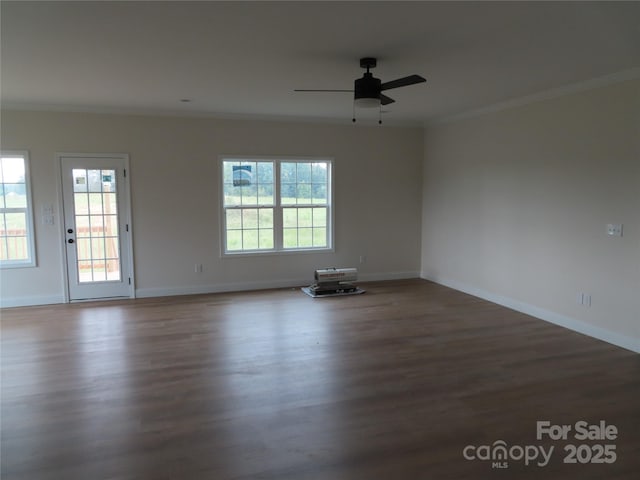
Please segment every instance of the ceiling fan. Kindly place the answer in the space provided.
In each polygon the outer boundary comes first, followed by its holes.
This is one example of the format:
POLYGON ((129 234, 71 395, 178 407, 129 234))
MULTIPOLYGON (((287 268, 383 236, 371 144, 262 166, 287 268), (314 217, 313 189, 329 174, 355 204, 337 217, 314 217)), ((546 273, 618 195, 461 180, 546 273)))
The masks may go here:
MULTIPOLYGON (((336 89, 295 89, 296 92, 354 92, 354 113, 353 122, 355 122, 355 106, 368 108, 375 107, 380 107, 396 101, 382 93, 383 91, 415 84, 426 82, 426 79, 419 75, 411 75, 387 82, 382 83, 380 79, 376 78, 369 70, 377 65, 377 58, 369 57, 360 58, 360 67, 367 69, 362 78, 354 80, 354 88, 350 90, 336 89)), ((379 123, 382 123, 380 118, 379 123)))

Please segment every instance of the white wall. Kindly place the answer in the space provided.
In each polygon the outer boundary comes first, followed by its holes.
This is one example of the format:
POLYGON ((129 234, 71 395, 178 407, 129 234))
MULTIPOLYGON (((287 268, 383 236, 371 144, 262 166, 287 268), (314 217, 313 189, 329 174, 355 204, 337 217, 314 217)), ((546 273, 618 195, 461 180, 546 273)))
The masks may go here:
POLYGON ((303 284, 312 282, 314 269, 333 266, 357 266, 363 279, 418 277, 420 268, 421 176, 424 137, 420 128, 389 128, 257 121, 48 112, 2 111, 2 149, 28 149, 31 159, 38 265, 34 268, 2 271, 0 291, 3 306, 59 302, 63 300, 62 239, 60 228, 59 182, 55 176, 55 153, 126 153, 130 154, 136 284, 137 294, 142 296, 202 292, 303 284), (220 205, 218 156, 222 154, 307 155, 329 156, 335 158, 335 253, 325 253, 221 259, 219 223, 220 205), (42 204, 56 204, 56 226, 46 226, 39 221, 42 204), (196 262, 205 265, 202 273, 193 272, 196 262), (359 264, 360 255, 366 255, 367 263, 359 264))
POLYGON ((135 264, 137 295, 164 295, 310 283, 313 269, 328 266, 358 266, 364 279, 422 276, 640 352, 640 82, 635 80, 468 119, 421 129, 365 127, 257 121, 18 111, 2 112, 2 148, 30 151, 35 212, 38 267, 0 271, 2 305, 54 303, 63 300, 62 242, 55 161, 55 152, 127 153, 131 156, 135 264), (236 258, 220 258, 218 159, 219 154, 314 155, 335 157, 336 251, 332 253, 236 258), (38 222, 43 204, 55 203, 57 225, 48 226, 38 222), (624 223, 624 236, 616 239, 605 234, 606 223, 624 223), (591 308, 575 303, 579 291, 592 295, 591 308), (204 273, 193 273, 195 263, 204 263, 204 273), (367 263, 359 265, 359 255, 367 255, 367 263))
POLYGON ((427 128, 425 140, 422 239, 422 276, 640 352, 640 81, 634 80, 482 116, 427 128), (624 223, 623 238, 606 236, 605 226, 609 223, 624 223), (578 292, 591 294, 591 307, 576 304, 578 292))

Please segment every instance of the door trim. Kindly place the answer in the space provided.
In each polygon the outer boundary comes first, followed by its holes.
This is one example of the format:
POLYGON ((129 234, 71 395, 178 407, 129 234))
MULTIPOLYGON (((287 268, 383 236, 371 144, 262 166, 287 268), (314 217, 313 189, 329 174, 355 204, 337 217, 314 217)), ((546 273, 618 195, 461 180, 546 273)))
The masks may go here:
MULTIPOLYGON (((134 263, 132 208, 131 202, 130 181, 130 163, 129 154, 123 153, 76 153, 56 152, 55 157, 55 169, 58 180, 57 184, 58 208, 59 215, 58 216, 59 238, 64 240, 65 236, 64 201, 63 198, 63 180, 62 158, 96 159, 111 158, 122 160, 125 164, 124 189, 124 195, 126 199, 126 207, 123 212, 126 217, 126 222, 129 227, 128 234, 130 239, 127 243, 128 259, 128 265, 131 281, 128 288, 129 298, 135 298, 135 278, 134 263)), ((62 241, 59 246, 62 250, 61 260, 64 300, 65 303, 71 303, 69 287, 69 281, 67 268, 68 264, 66 242, 62 241)), ((110 298, 104 298, 100 299, 80 300, 73 300, 73 302, 92 301, 101 301, 110 300, 110 298)), ((121 299, 127 297, 116 297, 115 299, 121 299)))

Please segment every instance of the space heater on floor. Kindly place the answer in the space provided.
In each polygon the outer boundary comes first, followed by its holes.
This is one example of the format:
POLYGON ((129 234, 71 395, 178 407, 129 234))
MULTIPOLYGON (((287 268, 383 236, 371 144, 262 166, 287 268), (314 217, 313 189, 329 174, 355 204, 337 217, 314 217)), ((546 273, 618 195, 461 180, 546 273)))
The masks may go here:
POLYGON ((315 270, 314 275, 315 283, 307 287, 303 287, 302 291, 313 298, 320 297, 360 294, 366 292, 354 284, 358 277, 358 273, 356 268, 327 268, 325 269, 315 270))

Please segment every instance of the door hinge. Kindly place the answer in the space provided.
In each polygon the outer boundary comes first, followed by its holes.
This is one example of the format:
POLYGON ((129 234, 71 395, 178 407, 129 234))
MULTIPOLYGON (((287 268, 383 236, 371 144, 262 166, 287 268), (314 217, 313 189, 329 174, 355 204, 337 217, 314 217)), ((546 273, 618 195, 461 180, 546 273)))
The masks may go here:
POLYGON ((124 176, 126 179, 127 175, 127 171, 128 170, 124 169, 124 176))
POLYGON ((126 232, 129 232, 129 224, 126 224, 126 232))
POLYGON ((131 285, 131 277, 129 277, 128 280, 129 285, 131 285))

